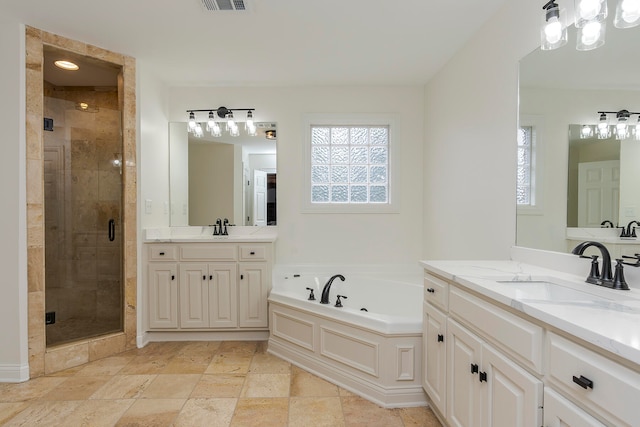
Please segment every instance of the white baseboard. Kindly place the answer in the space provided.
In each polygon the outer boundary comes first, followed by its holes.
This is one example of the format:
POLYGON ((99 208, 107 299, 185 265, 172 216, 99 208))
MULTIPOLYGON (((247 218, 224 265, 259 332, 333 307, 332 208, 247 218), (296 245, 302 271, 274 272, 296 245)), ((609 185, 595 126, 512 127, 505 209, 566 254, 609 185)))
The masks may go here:
POLYGON ((17 383, 24 382, 29 380, 29 368, 28 364, 24 365, 0 365, 0 383, 17 383))

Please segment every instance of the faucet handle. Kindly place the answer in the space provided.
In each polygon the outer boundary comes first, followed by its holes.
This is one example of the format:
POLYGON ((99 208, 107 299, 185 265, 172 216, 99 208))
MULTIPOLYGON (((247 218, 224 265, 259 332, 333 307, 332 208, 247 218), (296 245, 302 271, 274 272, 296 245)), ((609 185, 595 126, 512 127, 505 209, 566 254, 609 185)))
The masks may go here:
POLYGON ((612 286, 613 289, 624 290, 630 290, 625 280, 623 272, 623 265, 624 263, 622 259, 616 259, 617 263, 615 267, 615 271, 612 286))
POLYGON ((335 307, 343 307, 342 303, 341 298, 346 299, 347 299, 347 296, 341 295, 337 295, 337 299, 335 305, 335 307))
POLYGON ((310 291, 310 296, 309 294, 308 300, 313 301, 315 300, 314 291, 314 290, 315 289, 308 287, 305 288, 310 291))
POLYGON ((595 283, 594 280, 596 280, 600 279, 600 273, 599 268, 598 255, 593 255, 589 257, 585 256, 581 257, 587 258, 591 258, 592 262, 591 263, 591 268, 587 281, 591 283, 595 283))
POLYGON ((622 255, 622 258, 627 259, 633 259, 637 262, 631 263, 627 262, 623 262, 623 260, 617 260, 623 263, 621 264, 628 265, 634 267, 640 267, 640 254, 636 254, 633 256, 622 255))

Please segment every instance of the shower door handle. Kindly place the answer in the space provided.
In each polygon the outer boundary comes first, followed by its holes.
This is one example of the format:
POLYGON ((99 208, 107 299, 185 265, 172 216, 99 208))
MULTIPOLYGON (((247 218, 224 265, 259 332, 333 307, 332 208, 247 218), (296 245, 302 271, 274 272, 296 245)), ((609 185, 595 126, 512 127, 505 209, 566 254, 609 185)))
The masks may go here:
POLYGON ((109 241, 114 241, 115 239, 115 221, 114 219, 110 219, 108 223, 108 231, 109 241))

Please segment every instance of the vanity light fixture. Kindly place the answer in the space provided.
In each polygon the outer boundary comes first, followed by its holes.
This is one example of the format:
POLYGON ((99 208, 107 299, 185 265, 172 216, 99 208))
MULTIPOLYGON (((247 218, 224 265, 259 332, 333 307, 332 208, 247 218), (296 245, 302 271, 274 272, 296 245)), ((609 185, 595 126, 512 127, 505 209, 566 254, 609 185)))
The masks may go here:
POLYGON ((640 140, 640 112, 631 112, 625 109, 616 112, 606 111, 599 111, 599 122, 597 126, 597 135, 598 139, 606 139, 613 135, 619 140, 628 139, 632 137, 636 139, 640 140), (616 124, 610 127, 607 116, 609 114, 615 114, 616 118, 616 124), (638 122, 634 125, 630 125, 630 119, 632 115, 638 115, 638 122))
POLYGON ((566 12, 564 9, 560 9, 555 0, 549 0, 543 7, 544 12, 543 23, 541 30, 541 50, 551 50, 559 48, 567 43, 567 29, 566 12))
MULTIPOLYGON (((574 0, 575 10, 575 25, 577 32, 576 50, 585 51, 596 49, 605 43, 606 27, 606 19, 608 15, 608 5, 607 0, 574 0)), ((541 50, 548 50, 556 49, 566 44, 567 32, 567 26, 564 9, 560 9, 556 0, 550 0, 542 7, 545 11, 543 23, 541 29, 541 50)), ((640 25, 640 0, 618 0, 614 22, 615 28, 630 28, 640 25)))
POLYGON ((56 60, 54 63, 55 66, 64 70, 73 71, 79 70, 79 66, 76 64, 70 61, 64 60, 56 60))
POLYGON ((603 112, 601 112, 600 115, 599 121, 597 127, 597 135, 598 139, 605 139, 609 138, 610 134, 610 132, 607 115, 603 112))
POLYGON ((208 118, 204 129, 214 137, 220 137, 222 133, 220 124, 223 123, 227 132, 232 136, 240 136, 239 128, 234 118, 233 111, 247 111, 247 120, 245 124, 245 129, 250 136, 255 136, 257 133, 256 127, 253 121, 253 114, 254 108, 240 108, 230 109, 223 106, 216 109, 186 110, 189 114, 188 127, 188 132, 197 137, 202 137, 204 134, 203 127, 196 117, 196 113, 208 112, 208 118))

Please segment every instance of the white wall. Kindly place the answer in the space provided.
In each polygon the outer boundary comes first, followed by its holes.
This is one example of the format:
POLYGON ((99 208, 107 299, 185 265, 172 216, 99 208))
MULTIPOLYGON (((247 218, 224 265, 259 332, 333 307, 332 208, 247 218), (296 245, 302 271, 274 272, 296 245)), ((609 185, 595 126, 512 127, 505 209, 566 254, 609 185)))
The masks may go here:
POLYGON ((169 161, 171 213, 170 218, 172 226, 189 226, 189 183, 188 179, 189 161, 189 148, 187 126, 186 122, 170 123, 169 150, 169 161))
POLYGON ((2 156, 0 156, 0 180, 2 184, 0 192, 3 208, 0 212, 0 269, 3 273, 0 289, 0 365, 0 381, 23 381, 28 379, 27 285, 26 192, 25 86, 24 26, 6 15, 0 15, 0 56, 4 65, 0 68, 0 123, 2 147, 2 156))
POLYGON ((140 123, 139 154, 138 160, 140 175, 140 183, 139 202, 142 227, 169 227, 169 145, 169 126, 167 118, 167 111, 168 103, 166 95, 167 88, 156 76, 152 69, 146 67, 144 61, 137 61, 138 79, 138 102, 140 123), (151 200, 151 213, 147 213, 145 204, 147 200, 151 200))
POLYGON ((518 91, 518 61, 539 45, 539 28, 542 3, 529 0, 510 0, 472 39, 426 86, 425 92, 424 211, 423 256, 428 259, 508 259, 509 249, 515 242, 515 176, 518 91))
POLYGON ((566 251, 567 199, 568 149, 568 124, 595 124, 598 119, 597 111, 617 111, 623 108, 636 112, 640 105, 637 92, 631 91, 574 90, 524 89, 520 95, 520 110, 522 114, 538 116, 539 120, 538 146, 540 151, 540 165, 543 177, 542 206, 540 215, 518 215, 517 230, 517 245, 540 249, 566 251))
POLYGON ((373 263, 416 264, 421 257, 422 218, 422 187, 423 91, 421 86, 400 86, 396 87, 276 87, 172 88, 170 95, 170 121, 185 121, 186 109, 216 107, 222 105, 241 108, 255 107, 255 120, 278 122, 278 152, 277 162, 278 184, 278 223, 279 236, 276 245, 276 258, 278 263, 309 263, 358 264, 373 263), (400 116, 401 172, 401 210, 399 214, 302 214, 303 150, 304 133, 302 116, 306 113, 396 113, 400 116))

